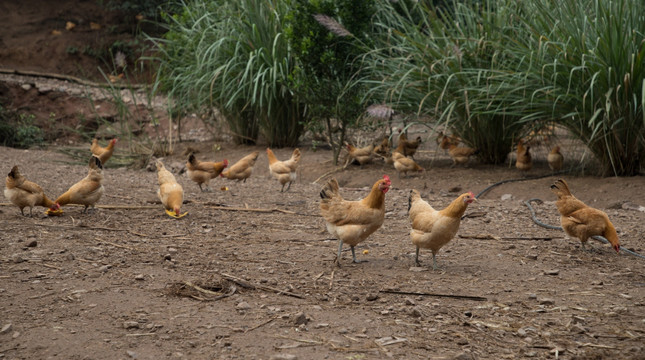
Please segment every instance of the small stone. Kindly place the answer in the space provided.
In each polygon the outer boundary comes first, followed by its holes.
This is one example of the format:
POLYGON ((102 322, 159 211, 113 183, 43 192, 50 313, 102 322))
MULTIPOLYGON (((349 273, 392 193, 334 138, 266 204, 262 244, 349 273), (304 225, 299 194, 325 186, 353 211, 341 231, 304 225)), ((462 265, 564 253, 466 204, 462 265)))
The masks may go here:
POLYGON ((518 328, 517 334, 520 336, 525 337, 527 334, 526 330, 524 328, 520 328, 519 330, 518 328))
POLYGON ((405 300, 405 304, 408 305, 414 305, 416 304, 414 300, 412 298, 406 297, 405 300))
POLYGON ((30 241, 27 245, 27 247, 36 247, 37 245, 37 241, 35 240, 30 241))
POLYGON ((544 299, 540 299, 539 302, 542 305, 546 305, 548 306, 556 304, 554 303, 556 302, 552 299, 546 298, 542 298, 544 299))
POLYGON ((245 302, 241 302, 236 305, 236 309, 241 310, 246 310, 251 309, 251 305, 249 303, 245 302))
POLYGON ((418 318, 422 316, 422 314, 419 309, 415 308, 413 309, 412 310, 410 314, 413 318, 414 317, 418 318))
POLYGON ((139 274, 135 276, 135 280, 141 281, 145 280, 145 278, 143 274, 139 274))
POLYGON ((16 254, 15 253, 12 257, 12 261, 15 263, 21 263, 25 261, 20 255, 16 254))
POLYGON ((302 312, 298 312, 300 313, 295 314, 293 320, 294 324, 297 326, 303 324, 307 324, 308 320, 306 315, 302 312))
POLYGON ((528 299, 533 300, 537 299, 537 295, 533 293, 532 293, 528 295, 528 299))
POLYGON ((505 194, 501 196, 501 200, 504 201, 510 200, 514 197, 513 196, 512 194, 505 194))
POLYGON ((374 301, 378 299, 380 297, 376 294, 369 294, 366 299, 368 301, 374 301))
POLYGON ((557 269, 554 269, 550 270, 546 270, 545 273, 546 275, 555 276, 559 275, 559 270, 557 269))
POLYGON ((18 338, 21 334, 20 332, 16 331, 15 331, 12 336, 13 340, 14 339, 18 338))
POLYGON ((9 324, 4 325, 0 331, 0 334, 5 334, 11 331, 13 326, 10 322, 9 324))
POLYGON ((536 260, 538 259, 538 255, 536 254, 530 254, 525 257, 531 260, 536 260))
POLYGON ((140 326, 138 322, 136 321, 126 321, 123 323, 123 327, 126 329, 136 329, 140 328, 140 326))
POLYGON ((463 345, 467 345, 469 343, 466 339, 462 338, 460 338, 457 342, 457 344, 463 346, 463 345))
POLYGON ((21 87, 23 90, 28 91, 32 88, 32 85, 30 84, 22 84, 21 87))
POLYGON ((464 312, 464 315, 467 317, 472 318, 473 316, 472 312, 471 311, 468 311, 464 312))
POLYGON ((298 359, 296 355, 290 354, 275 354, 270 357, 270 360, 296 360, 298 359))
POLYGON ((75 256, 71 253, 70 253, 66 255, 66 260, 71 261, 75 260, 75 256))
POLYGON ((165 256, 164 254, 164 260, 169 261, 173 260, 172 259, 172 256, 170 254, 166 254, 165 256))
POLYGON ((104 272, 106 272, 113 266, 109 265, 104 265, 99 268, 99 271, 104 272))
POLYGON ((136 353, 134 351, 128 350, 127 349, 126 354, 131 358, 136 359, 137 357, 136 353))
POLYGON ((168 252, 171 254, 175 254, 177 253, 177 249, 172 247, 170 247, 169 249, 168 247, 168 252))
POLYGON ((314 325, 315 330, 316 329, 325 328, 329 327, 329 324, 327 323, 321 323, 314 325))

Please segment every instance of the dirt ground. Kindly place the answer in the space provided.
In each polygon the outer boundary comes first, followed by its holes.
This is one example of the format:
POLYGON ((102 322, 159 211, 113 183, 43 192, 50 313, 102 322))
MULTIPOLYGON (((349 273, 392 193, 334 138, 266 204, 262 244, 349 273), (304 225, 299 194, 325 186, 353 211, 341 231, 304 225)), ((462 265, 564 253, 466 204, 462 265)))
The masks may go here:
MULTIPOLYGON (((437 254, 439 270, 433 271, 430 251, 421 251, 422 268, 414 267, 414 248, 408 236, 407 195, 415 187, 433 205, 444 207, 462 191, 478 192, 499 180, 517 178, 516 169, 472 164, 470 168, 450 168, 450 160, 429 141, 416 157, 428 170, 416 177, 398 179, 393 168, 380 162, 335 173, 346 199, 361 199, 376 180, 389 173, 394 185, 386 197, 386 219, 383 227, 357 247, 357 257, 368 262, 351 264, 351 253, 345 248, 341 268, 333 267, 337 242, 326 231, 318 210, 320 183, 312 183, 333 168, 329 150, 304 148, 298 180, 288 193, 280 193, 280 185, 270 177, 264 147, 239 147, 225 143, 220 151, 212 152, 212 143, 180 144, 177 155, 164 159, 185 189, 187 217, 177 220, 166 217, 156 197, 157 184, 155 172, 122 168, 104 170, 106 191, 95 213, 81 214, 82 207, 69 206, 62 217, 45 217, 39 207, 34 218, 22 217, 14 206, 0 206, 0 320, 0 359, 113 359, 117 358, 262 359, 494 359, 505 358, 645 359, 645 269, 643 260, 592 241, 593 252, 583 252, 578 241, 534 224, 521 201, 535 197, 545 201, 536 207, 540 220, 557 226, 559 219, 549 187, 554 177, 503 184, 482 196, 479 203, 471 205, 455 239, 437 254), (204 193, 184 174, 179 174, 184 162, 180 148, 189 145, 200 149, 199 158, 235 161, 253 150, 262 150, 252 177, 244 184, 217 178, 212 183, 213 192, 204 193), (189 283, 217 294, 196 290, 189 283)), ((565 176, 574 192, 583 201, 606 211, 617 227, 623 247, 645 254, 642 237, 645 212, 621 207, 624 202, 645 205, 645 178, 599 178, 588 176, 565 176)), ((0 168, 5 174, 14 165, 54 197, 86 175, 86 166, 64 164, 68 159, 53 148, 46 150, 19 150, 0 147, 0 168)), ((539 158, 531 175, 549 174, 548 168, 539 158)), ((277 157, 286 159, 292 149, 277 149, 277 157)))
MULTIPOLYGON (((82 207, 69 206, 62 217, 45 217, 40 207, 33 218, 24 216, 2 196, 0 208, 0 359, 498 359, 502 358, 617 359, 645 359, 645 260, 591 241, 592 252, 583 252, 578 241, 534 224, 523 201, 534 197, 545 201, 535 207, 540 220, 557 226, 559 219, 549 187, 555 177, 506 183, 489 191, 470 207, 456 238, 436 255, 440 269, 433 272, 431 252, 421 250, 422 267, 415 267, 407 209, 409 189, 416 188, 434 207, 443 207, 465 190, 478 193, 498 181, 523 177, 512 167, 471 164, 469 168, 451 168, 448 156, 437 150, 430 133, 419 134, 426 140, 416 158, 428 171, 414 177, 399 179, 391 166, 379 162, 334 173, 345 199, 362 199, 376 180, 389 173, 394 186, 387 196, 385 225, 356 248, 358 258, 368 262, 353 264, 346 246, 340 268, 333 266, 338 243, 326 231, 318 210, 321 176, 333 170, 330 151, 303 142, 299 178, 288 193, 280 193, 280 185, 270 177, 263 146, 242 148, 217 138, 218 152, 212 140, 179 144, 173 156, 163 159, 184 187, 187 216, 178 220, 166 217, 156 196, 157 175, 144 169, 112 168, 105 169, 105 192, 95 213, 81 214, 82 207), (181 172, 185 159, 182 153, 187 145, 199 149, 200 159, 235 161, 254 150, 262 151, 252 177, 244 184, 215 178, 212 192, 204 193, 181 172)), ((105 64, 91 54, 117 41, 132 41, 119 16, 105 12, 94 0, 59 2, 32 0, 0 3, 0 67, 102 79, 97 67, 105 64), (67 20, 76 23, 75 29, 65 30, 67 20), (101 30, 91 30, 90 21, 101 25, 101 30)), ((72 160, 57 150, 79 139, 63 131, 65 126, 77 126, 81 116, 86 120, 81 131, 97 132, 101 119, 114 119, 116 111, 105 98, 88 102, 85 91, 51 80, 32 80, 4 74, 0 94, 8 108, 35 115, 54 145, 42 150, 22 150, 0 147, 0 176, 5 176, 15 164, 27 178, 38 183, 54 198, 87 174, 87 166, 68 164, 72 160)), ((645 255, 642 233, 645 225, 645 177, 599 178, 587 174, 565 175, 575 195, 588 204, 606 211, 616 226, 623 247, 645 255)), ((530 176, 551 174, 545 164, 546 148, 535 150, 536 165, 530 176)), ((183 139, 207 139, 211 136, 194 121, 184 130, 183 139)), ((570 168, 576 164, 581 151, 563 147, 570 168)), ((287 158, 292 149, 276 149, 278 158, 287 158)), ((123 140, 117 149, 117 156, 126 148, 123 140)))

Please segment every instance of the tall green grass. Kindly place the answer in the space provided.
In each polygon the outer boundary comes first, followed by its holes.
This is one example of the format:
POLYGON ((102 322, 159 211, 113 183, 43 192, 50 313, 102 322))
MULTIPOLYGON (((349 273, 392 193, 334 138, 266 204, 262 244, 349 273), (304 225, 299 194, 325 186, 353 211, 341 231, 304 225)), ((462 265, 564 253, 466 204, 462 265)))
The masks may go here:
POLYGON ((453 1, 449 6, 439 9, 414 2, 380 3, 380 11, 376 14, 377 24, 382 28, 379 47, 365 54, 365 64, 371 71, 372 98, 391 104, 398 109, 429 115, 459 135, 470 145, 481 149, 481 160, 493 163, 501 163, 514 143, 532 130, 554 122, 562 125, 589 147, 601 164, 604 174, 631 175, 640 172, 645 152, 644 78, 645 74, 645 3, 632 0, 565 0, 559 1, 541 0, 520 2, 505 0, 473 1, 453 1))
POLYGON ((204 111, 214 106, 224 115, 237 142, 242 143, 254 143, 260 132, 272 146, 295 146, 303 128, 304 112, 298 99, 290 90, 288 84, 294 70, 294 62, 287 42, 282 33, 283 16, 287 13, 287 1, 255 1, 251 0, 211 2, 197 0, 183 3, 183 14, 172 17, 165 38, 154 39, 161 49, 158 85, 170 95, 176 107, 188 110, 204 111))
POLYGON ((519 15, 530 36, 520 39, 513 51, 541 60, 526 68, 526 72, 540 75, 540 81, 533 96, 549 99, 540 112, 549 115, 587 145, 600 162, 603 175, 635 175, 641 171, 645 157, 645 53, 645 2, 632 0, 563 0, 555 2, 544 0, 524 2, 519 15))

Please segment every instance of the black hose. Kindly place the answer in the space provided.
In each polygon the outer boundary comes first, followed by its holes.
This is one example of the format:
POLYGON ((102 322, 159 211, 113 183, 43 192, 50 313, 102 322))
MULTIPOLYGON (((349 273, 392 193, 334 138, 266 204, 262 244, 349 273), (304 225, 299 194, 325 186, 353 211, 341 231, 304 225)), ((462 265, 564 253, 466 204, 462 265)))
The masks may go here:
MULTIPOLYGON (((543 227, 550 229, 563 231, 562 227, 546 224, 537 219, 535 211, 531 205, 531 202, 535 202, 542 203, 542 200, 535 198, 524 201, 524 203, 529 209, 531 213, 532 220, 537 224, 543 227)), ((645 256, 642 255, 625 248, 621 248, 621 250, 631 255, 641 258, 645 259, 645 256)), ((598 241, 604 244, 609 244, 608 240, 601 236, 592 236, 593 239, 598 241)))

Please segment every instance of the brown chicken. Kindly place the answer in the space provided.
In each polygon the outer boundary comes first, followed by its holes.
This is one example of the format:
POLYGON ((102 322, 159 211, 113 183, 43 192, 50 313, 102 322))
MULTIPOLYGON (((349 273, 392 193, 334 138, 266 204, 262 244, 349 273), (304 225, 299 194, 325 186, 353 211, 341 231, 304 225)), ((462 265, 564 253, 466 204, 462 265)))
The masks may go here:
POLYGON ((375 146, 374 150, 374 154, 375 154, 385 159, 386 158, 391 155, 390 154, 391 145, 390 147, 389 137, 385 136, 379 145, 375 146))
POLYGON ((55 204, 50 207, 49 211, 54 212, 60 209, 60 207, 69 204, 80 204, 85 206, 83 213, 87 213, 89 206, 94 210, 96 204, 100 199, 104 192, 104 188, 102 184, 103 178, 102 170, 103 168, 102 164, 99 158, 93 155, 90 159, 89 166, 88 175, 84 178, 72 186, 55 200, 55 204))
POLYGON ((110 159, 114 151, 114 148, 117 142, 117 138, 112 139, 107 146, 104 148, 98 145, 98 139, 94 138, 90 149, 93 155, 97 156, 101 161, 103 165, 110 159))
POLYGON ((180 210, 183 203, 183 188, 176 180, 173 174, 165 168, 163 163, 159 160, 157 160, 156 164, 159 187, 157 194, 169 216, 178 218, 186 214, 180 214, 180 210))
POLYGON ((395 150, 392 154, 392 158, 395 169, 397 170, 399 179, 401 178, 401 172, 407 177, 407 173, 411 171, 416 171, 421 172, 425 170, 420 166, 412 159, 405 156, 401 153, 395 150))
POLYGON ((532 169, 533 164, 530 152, 529 151, 531 146, 527 145, 525 146, 522 140, 520 140, 517 147, 516 168, 522 171, 528 171, 532 169))
POLYGON ((20 209, 22 215, 25 215, 23 211, 24 207, 29 207, 29 215, 33 216, 32 210, 34 206, 41 206, 49 208, 54 205, 54 202, 49 199, 44 193, 43 189, 35 183, 28 180, 20 173, 17 165, 12 168, 11 172, 7 175, 5 185, 4 195, 9 201, 20 209))
POLYGON ((257 159, 259 155, 259 151, 256 151, 244 157, 237 162, 226 170, 222 171, 221 176, 231 180, 243 181, 244 182, 250 177, 254 166, 257 159))
POLYGON ((547 156, 547 160, 549 167, 552 171, 559 171, 562 169, 563 165, 563 156, 560 152, 560 146, 554 146, 550 152, 547 156))
POLYGON ((225 159, 220 162, 203 162, 198 160, 195 155, 191 153, 188 158, 186 166, 188 175, 190 179, 197 183, 201 191, 210 191, 209 183, 211 179, 218 177, 228 165, 228 161, 225 159), (205 189, 201 187, 203 183, 205 185, 205 189))
POLYGON ((413 141, 408 140, 406 134, 400 130, 399 141, 396 151, 400 152, 405 156, 413 157, 422 141, 421 137, 419 136, 413 141))
POLYGON ((448 146, 449 151, 449 155, 450 155, 453 161, 452 167, 458 164, 461 165, 468 163, 470 157, 479 153, 479 150, 468 147, 459 147, 451 142, 448 146))
POLYGON ((279 161, 270 148, 267 148, 267 153, 269 164, 270 173, 274 177, 282 184, 281 192, 285 191, 284 188, 285 184, 289 183, 286 191, 289 191, 292 182, 296 180, 297 176, 296 171, 301 155, 301 151, 297 148, 294 150, 290 159, 285 161, 279 161))
POLYGON ((605 212, 588 206, 571 194, 570 190, 567 184, 562 178, 554 182, 551 186, 551 190, 557 195, 556 207, 561 215, 561 225, 566 234, 572 237, 578 238, 581 242, 583 250, 585 250, 585 244, 591 236, 601 235, 609 241, 615 251, 619 252, 620 248, 618 236, 615 228, 605 212))
POLYGON ((444 209, 437 211, 422 198, 417 190, 410 190, 408 209, 412 227, 410 234, 412 242, 416 247, 415 264, 420 267, 419 256, 419 252, 420 248, 431 249, 433 257, 433 269, 437 270, 436 259, 437 252, 453 238, 459 229, 461 218, 470 203, 477 200, 472 192, 462 194, 444 209))
POLYGON ((359 201, 348 201, 343 199, 339 192, 339 185, 335 178, 330 179, 320 192, 321 200, 320 206, 321 214, 325 220, 328 232, 339 240, 338 253, 336 262, 339 267, 343 242, 350 246, 354 263, 358 263, 355 254, 355 246, 364 240, 381 227, 384 221, 385 207, 385 195, 391 186, 391 182, 388 176, 384 174, 383 179, 377 181, 373 186, 368 196, 359 201))
POLYGON ((371 162, 374 148, 374 145, 370 145, 362 148, 357 148, 350 144, 346 144, 348 152, 348 162, 356 163, 362 165, 371 162))

